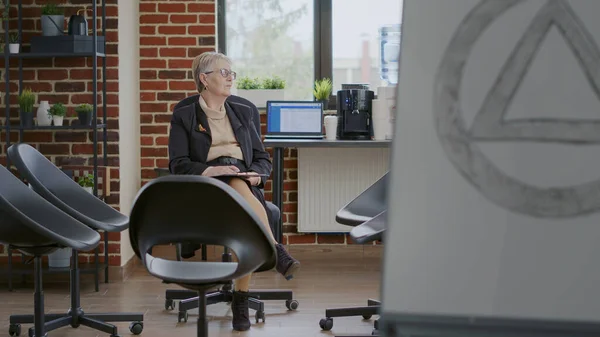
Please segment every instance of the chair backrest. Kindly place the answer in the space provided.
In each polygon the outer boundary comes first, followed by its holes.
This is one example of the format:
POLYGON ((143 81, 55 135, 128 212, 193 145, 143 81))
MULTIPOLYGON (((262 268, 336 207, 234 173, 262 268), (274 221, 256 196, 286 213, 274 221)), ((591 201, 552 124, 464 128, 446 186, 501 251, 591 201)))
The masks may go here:
POLYGON ((145 261, 146 255, 156 245, 185 242, 224 246, 233 250, 238 258, 238 269, 248 272, 272 269, 276 262, 276 251, 260 221, 243 197, 227 184, 213 178, 189 175, 170 175, 157 178, 144 185, 136 197, 131 211, 129 232, 131 244, 137 256, 145 261))
MULTIPOLYGON (((256 129, 260 138, 261 134, 260 114, 258 109, 255 104, 248 100, 242 97, 234 95, 230 95, 227 99, 226 102, 236 103, 246 105, 250 107, 253 113, 252 119, 254 123, 256 129)), ((192 104, 198 101, 199 97, 199 94, 196 94, 183 99, 177 105, 176 103, 175 109, 179 108, 179 107, 192 104)))
POLYGON ((0 165, 0 242, 21 248, 27 248, 27 252, 43 254, 47 253, 58 247, 69 247, 80 250, 89 250, 94 248, 100 240, 100 235, 96 232, 63 212, 51 204, 27 186, 5 167, 0 165))
POLYGON ((351 201, 339 210, 336 220, 342 224, 357 225, 352 219, 345 219, 345 215, 356 215, 362 218, 372 218, 385 211, 387 207, 386 201, 387 195, 387 188, 389 183, 388 172, 351 201), (348 224, 344 220, 348 220, 348 224))
POLYGON ((96 221, 101 221, 118 217, 125 217, 120 213, 93 195, 83 190, 79 184, 72 179, 51 162, 43 155, 30 145, 23 143, 17 143, 10 146, 8 150, 8 155, 18 170, 29 183, 35 191, 60 209, 79 220, 87 224, 96 221))

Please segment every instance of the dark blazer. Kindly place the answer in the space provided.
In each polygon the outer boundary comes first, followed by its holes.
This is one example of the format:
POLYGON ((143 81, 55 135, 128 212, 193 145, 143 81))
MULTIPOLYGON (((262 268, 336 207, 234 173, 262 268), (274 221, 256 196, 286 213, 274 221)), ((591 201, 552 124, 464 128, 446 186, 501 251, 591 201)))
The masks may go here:
MULTIPOLYGON (((212 141, 211 133, 206 115, 202 110, 196 96, 192 96, 176 106, 171 118, 169 141, 169 169, 172 174, 201 174, 207 167, 207 157, 212 141)), ((260 125, 260 121, 255 121, 255 112, 249 105, 243 104, 234 98, 225 101, 225 108, 235 136, 240 146, 243 156, 245 165, 248 170, 264 174, 270 174, 272 170, 272 165, 269 154, 265 149, 259 136, 260 130, 256 130, 256 124, 260 125)), ((268 177, 262 177, 258 188, 263 188, 268 177)))

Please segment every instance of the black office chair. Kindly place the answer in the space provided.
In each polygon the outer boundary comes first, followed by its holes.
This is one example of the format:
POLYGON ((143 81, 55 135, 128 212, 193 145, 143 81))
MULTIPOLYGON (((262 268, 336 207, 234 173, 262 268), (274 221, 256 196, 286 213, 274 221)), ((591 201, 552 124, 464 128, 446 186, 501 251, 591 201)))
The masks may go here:
MULTIPOLYGON (((18 143, 10 146, 7 152, 10 159, 21 175, 31 186, 34 191, 67 214, 93 229, 108 232, 120 232, 128 228, 128 217, 119 212, 83 189, 43 155, 30 145, 23 143, 18 143)), ((118 337, 117 327, 104 322, 130 322, 130 331, 137 335, 143 331, 143 313, 103 313, 87 314, 82 311, 80 304, 80 281, 78 263, 78 250, 73 250, 72 255, 70 285, 71 306, 65 315, 53 315, 69 317, 71 326, 78 327, 80 323, 87 322, 89 327, 118 337)), ((11 324, 31 323, 34 317, 30 315, 10 316, 11 324)))
POLYGON ((175 283, 187 289, 196 291, 199 304, 198 336, 209 336, 205 310, 211 297, 207 291, 250 273, 273 269, 276 263, 276 251, 260 221, 245 200, 230 186, 218 180, 207 177, 188 175, 170 175, 155 179, 146 184, 136 196, 130 217, 130 238, 132 247, 150 274, 169 283, 175 283), (234 250, 239 262, 213 262, 179 261, 168 260, 151 256, 153 246, 187 241, 209 245, 220 245, 234 250))
MULTIPOLYGON (((60 248, 69 248, 86 251, 93 249, 97 246, 100 240, 100 235, 95 231, 69 216, 37 194, 15 176, 4 166, 0 166, 0 242, 29 256, 33 256, 35 289, 34 294, 34 315, 25 322, 21 320, 14 320, 15 315, 10 317, 9 336, 17 336, 21 334, 21 323, 33 323, 34 327, 29 329, 29 336, 46 336, 46 332, 72 324, 69 316, 44 314, 44 297, 42 287, 42 256, 47 255, 60 248)), ((87 325, 92 325, 96 322, 83 316, 77 323, 87 325)))
MULTIPOLYGON (((288 310, 295 310, 299 307, 299 302, 293 299, 293 291, 289 290, 249 290, 249 302, 250 308, 257 311, 255 317, 257 322, 260 320, 265 321, 264 308, 264 304, 261 300, 285 300, 285 304, 288 310)), ((199 304, 196 292, 188 290, 168 289, 165 295, 165 310, 174 310, 174 301, 179 301, 178 310, 178 322, 187 322, 188 318, 188 311, 197 308, 199 304)), ((227 282, 217 291, 208 294, 208 304, 214 304, 223 302, 228 303, 232 301, 233 294, 232 289, 232 282, 227 282)), ((260 115, 258 110, 254 104, 241 97, 232 95, 228 97, 227 101, 248 105, 252 108, 255 127, 260 137, 260 115)), ((267 210, 270 214, 270 225, 273 233, 277 233, 277 226, 281 213, 277 206, 267 200, 267 210)), ((175 107, 175 109, 198 101, 200 95, 198 94, 186 98, 179 102, 175 107)), ((231 255, 226 246, 222 255, 222 262, 231 262, 231 255)), ((169 169, 160 168, 155 169, 159 177, 170 175, 169 169)), ((200 245, 201 251, 201 257, 203 261, 207 261, 207 256, 206 245, 200 245)), ((181 262, 181 243, 176 243, 176 259, 181 262)))
MULTIPOLYGON (((336 220, 338 223, 354 227, 350 233, 352 239, 357 243, 362 243, 371 242, 375 240, 380 240, 385 229, 387 188, 389 183, 388 172, 378 180, 345 206, 340 209, 336 215, 336 220)), ((374 315, 379 314, 381 302, 373 299, 369 299, 366 306, 359 307, 326 309, 325 315, 326 317, 320 320, 319 324, 322 329, 326 331, 331 330, 333 326, 333 318, 338 317, 361 316, 365 319, 369 319, 374 315)), ((379 322, 375 321, 373 335, 377 332, 379 322)))

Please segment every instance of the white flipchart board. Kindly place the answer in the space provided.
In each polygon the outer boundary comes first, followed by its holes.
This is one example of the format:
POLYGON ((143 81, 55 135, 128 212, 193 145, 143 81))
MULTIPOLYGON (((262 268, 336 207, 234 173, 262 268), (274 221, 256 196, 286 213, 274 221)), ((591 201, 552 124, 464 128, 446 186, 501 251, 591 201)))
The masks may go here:
POLYGON ((600 0, 404 0, 400 72, 395 135, 392 149, 391 190, 389 197, 389 228, 385 238, 382 316, 391 319, 396 315, 409 313, 559 320, 600 320, 600 98, 600 19, 600 0))

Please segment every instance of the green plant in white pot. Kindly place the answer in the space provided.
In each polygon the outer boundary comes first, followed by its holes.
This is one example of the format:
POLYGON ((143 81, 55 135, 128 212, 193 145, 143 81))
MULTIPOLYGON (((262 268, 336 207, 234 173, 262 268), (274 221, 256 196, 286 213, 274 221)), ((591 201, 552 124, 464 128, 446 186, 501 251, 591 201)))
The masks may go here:
POLYGON ((9 36, 9 52, 12 54, 18 54, 20 50, 20 46, 19 35, 18 33, 11 33, 9 36))
POLYGON ((64 117, 66 114, 66 107, 61 103, 55 103, 48 111, 52 118, 54 126, 62 126, 64 117))
POLYGON ((257 106, 258 108, 262 108, 266 107, 266 102, 269 100, 285 100, 285 90, 286 81, 276 76, 261 79, 259 78, 252 78, 245 76, 236 81, 237 95, 247 99, 257 106))
POLYGON ((83 176, 78 179, 78 184, 87 191, 91 194, 93 194, 94 179, 94 175, 92 174, 88 174, 83 176))

